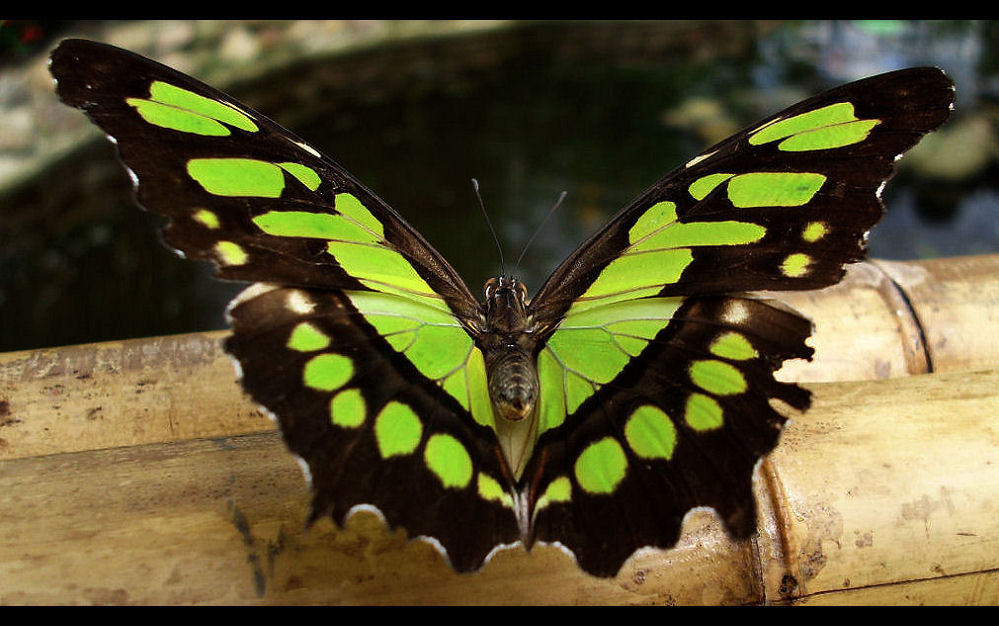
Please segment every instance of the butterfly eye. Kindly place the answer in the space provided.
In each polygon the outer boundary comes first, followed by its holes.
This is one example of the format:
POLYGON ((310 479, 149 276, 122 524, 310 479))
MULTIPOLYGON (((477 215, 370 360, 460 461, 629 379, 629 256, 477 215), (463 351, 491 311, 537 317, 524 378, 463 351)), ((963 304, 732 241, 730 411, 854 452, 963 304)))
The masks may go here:
POLYGON ((498 284, 498 280, 495 278, 491 278, 486 281, 484 288, 485 297, 487 301, 492 299, 496 291, 498 284))
POLYGON ((524 283, 517 281, 515 284, 517 289, 520 302, 527 302, 528 292, 526 286, 524 283))

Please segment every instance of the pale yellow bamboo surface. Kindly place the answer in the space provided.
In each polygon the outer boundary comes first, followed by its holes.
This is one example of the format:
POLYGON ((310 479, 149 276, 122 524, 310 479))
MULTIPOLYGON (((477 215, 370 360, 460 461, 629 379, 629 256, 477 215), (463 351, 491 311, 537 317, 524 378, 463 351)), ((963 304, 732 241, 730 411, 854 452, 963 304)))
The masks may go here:
POLYGON ((519 548, 500 552, 476 575, 455 575, 431 546, 386 529, 375 516, 361 512, 341 531, 326 519, 307 530, 303 526, 309 500, 302 475, 272 426, 240 393, 231 363, 217 346, 222 333, 196 334, 0 355, 0 604, 383 603, 589 604, 900 603, 999 604, 999 308, 999 256, 904 264, 881 263, 856 266, 845 284, 826 291, 782 298, 815 320, 817 357, 810 365, 785 367, 785 378, 854 382, 807 383, 815 395, 812 410, 793 417, 778 447, 758 473, 761 531, 756 541, 730 542, 709 512, 692 514, 679 545, 671 551, 645 551, 629 561, 616 579, 596 579, 583 574, 559 549, 542 546, 528 554, 519 548))

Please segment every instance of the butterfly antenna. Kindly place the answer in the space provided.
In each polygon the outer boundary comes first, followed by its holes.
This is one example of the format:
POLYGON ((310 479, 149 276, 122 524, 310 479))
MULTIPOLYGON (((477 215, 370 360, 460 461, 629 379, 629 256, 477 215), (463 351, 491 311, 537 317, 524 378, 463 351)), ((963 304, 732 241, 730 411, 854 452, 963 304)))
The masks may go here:
POLYGON ((502 249, 492 223, 486 210, 479 191, 479 183, 474 177, 471 180, 475 194, 486 222, 489 228, 498 251, 501 265, 501 275, 506 275, 505 268, 505 262, 502 249))
POLYGON ((520 263, 530 246, 546 224, 565 199, 567 195, 567 191, 562 191, 556 201, 538 227, 525 245, 517 260, 515 267, 515 270, 519 270, 520 263))

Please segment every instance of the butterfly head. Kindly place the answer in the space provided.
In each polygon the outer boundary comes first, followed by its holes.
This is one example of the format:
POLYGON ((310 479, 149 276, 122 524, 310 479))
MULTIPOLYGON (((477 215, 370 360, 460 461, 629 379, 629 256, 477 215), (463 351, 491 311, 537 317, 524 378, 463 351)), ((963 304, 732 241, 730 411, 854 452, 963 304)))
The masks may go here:
POLYGON ((511 276, 503 275, 489 279, 484 285, 486 326, 490 329, 500 333, 524 332, 528 323, 527 306, 527 289, 523 282, 511 276))
POLYGON ((525 306, 527 302, 527 286, 518 279, 511 276, 497 276, 487 280, 484 289, 486 296, 486 304, 491 306, 499 299, 503 299, 504 302, 518 302, 521 306, 525 306))

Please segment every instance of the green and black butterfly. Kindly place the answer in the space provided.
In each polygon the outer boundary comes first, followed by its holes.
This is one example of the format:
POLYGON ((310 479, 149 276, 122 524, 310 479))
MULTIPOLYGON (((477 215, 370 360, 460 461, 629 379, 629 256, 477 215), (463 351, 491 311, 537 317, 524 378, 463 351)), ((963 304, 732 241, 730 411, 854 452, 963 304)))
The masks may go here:
POLYGON ((694 507, 712 507, 733 536, 745 539, 755 531, 756 513, 751 484, 754 465, 774 448, 786 418, 771 405, 776 400, 803 411, 811 403, 808 391, 772 376, 786 359, 811 357, 809 321, 779 303, 747 293, 760 290, 805 290, 833 285, 865 252, 865 234, 883 215, 880 192, 898 157, 948 118, 954 98, 952 82, 938 68, 905 69, 845 85, 793 106, 710 148, 650 187, 563 261, 534 296, 512 275, 490 279, 480 303, 445 259, 396 212, 333 161, 267 118, 193 78, 130 52, 88 41, 66 40, 52 54, 51 67, 62 101, 83 111, 116 141, 121 159, 136 178, 138 203, 170 218, 164 239, 187 257, 213 261, 221 278, 254 282, 228 308, 234 329, 224 347, 241 365, 243 387, 279 421, 288 448, 307 463, 314 493, 311 520, 330 514, 339 524, 358 506, 375 506, 389 524, 438 542, 457 571, 475 571, 499 547, 553 542, 570 550, 584 571, 613 576, 632 553, 645 546, 667 548, 676 543, 685 514, 694 507))

